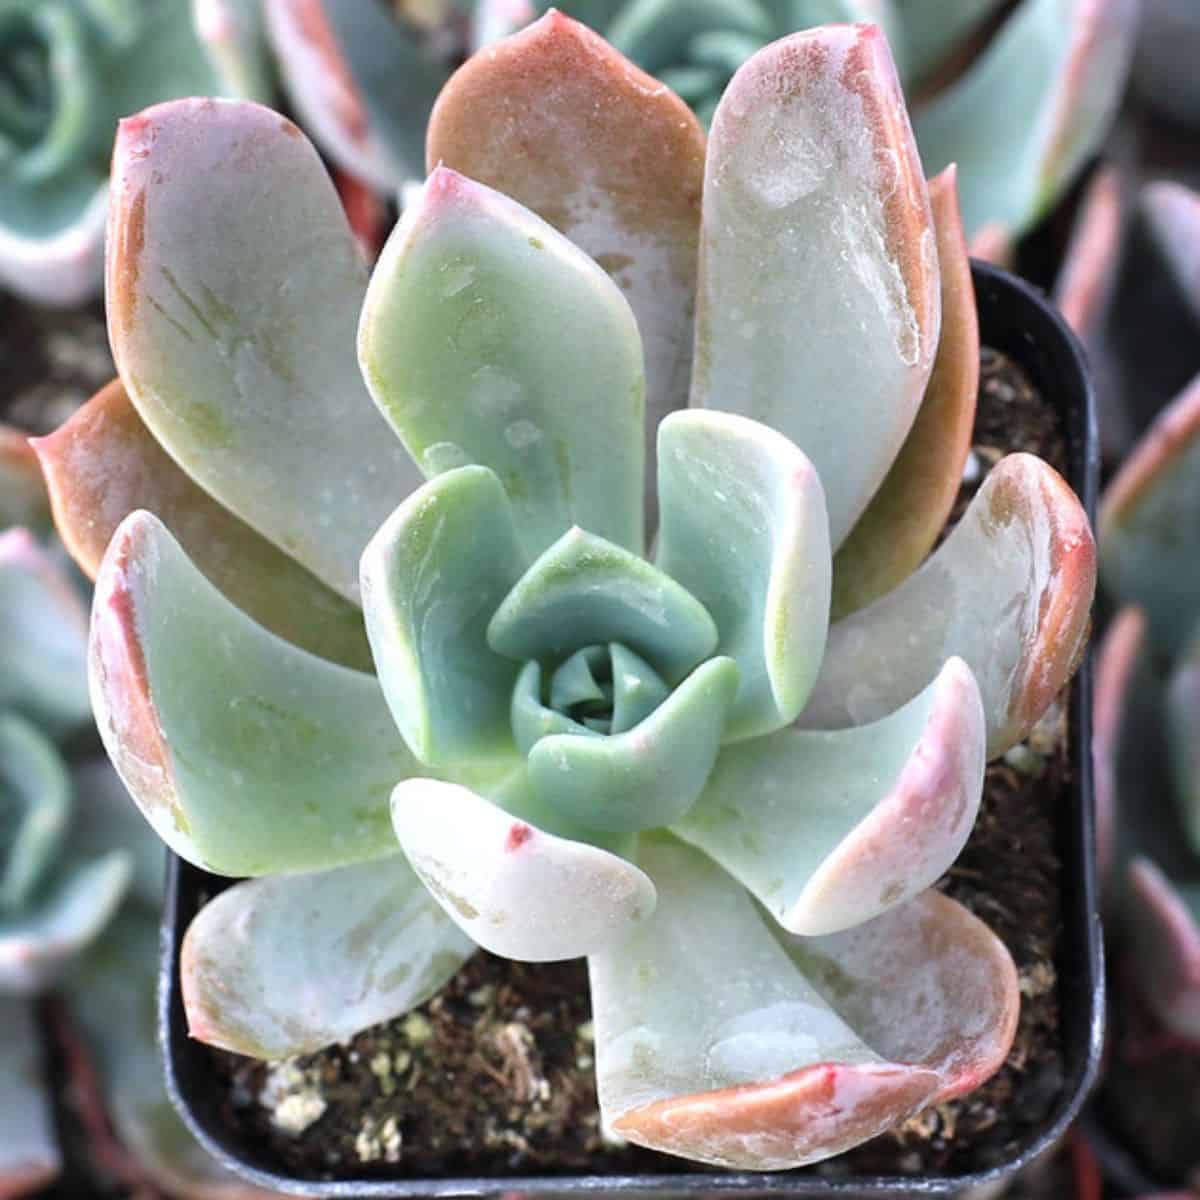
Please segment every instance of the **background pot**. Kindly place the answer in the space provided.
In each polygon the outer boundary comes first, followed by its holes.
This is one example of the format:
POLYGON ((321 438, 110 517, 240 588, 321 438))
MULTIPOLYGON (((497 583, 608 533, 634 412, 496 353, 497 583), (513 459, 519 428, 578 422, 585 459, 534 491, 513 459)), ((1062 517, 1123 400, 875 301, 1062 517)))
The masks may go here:
MULTIPOLYGON (((214 1077, 207 1048, 188 1039, 179 984, 179 952, 185 930, 201 903, 234 881, 207 874, 171 856, 160 968, 160 1035, 166 1058, 167 1084, 175 1104, 196 1136, 214 1156, 255 1183, 297 1196, 382 1198, 391 1197, 545 1195, 590 1193, 827 1197, 952 1195, 965 1188, 1002 1179, 1030 1161, 1060 1137, 1077 1114, 1096 1076, 1103 1037, 1104 977, 1094 846, 1091 752, 1091 666, 1089 654, 1072 684, 1069 714, 1070 781, 1060 812, 1058 851, 1061 860, 1063 930, 1057 967, 1064 1057, 1064 1086, 1048 1117, 1032 1131, 1011 1160, 982 1173, 922 1177, 861 1175, 845 1179, 825 1179, 809 1172, 773 1174, 705 1171, 664 1174, 311 1181, 282 1176, 262 1148, 239 1142, 220 1118, 226 1101, 225 1084, 214 1077)), ((1093 518, 1100 470, 1092 391, 1081 351, 1073 334, 1036 289, 997 267, 975 261, 973 269, 982 343, 1006 354, 1025 370, 1038 390, 1061 414, 1067 442, 1068 480, 1093 518)))

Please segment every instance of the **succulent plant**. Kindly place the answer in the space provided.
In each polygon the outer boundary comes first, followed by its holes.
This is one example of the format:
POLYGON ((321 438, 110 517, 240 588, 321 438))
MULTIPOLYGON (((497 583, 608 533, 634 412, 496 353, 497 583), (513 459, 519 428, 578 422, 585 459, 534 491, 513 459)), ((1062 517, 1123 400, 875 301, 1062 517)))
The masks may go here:
POLYGON ((929 888, 960 851, 980 800, 985 759, 1020 741, 1070 675, 1085 637, 1095 568, 1090 529, 1076 498, 1051 467, 1020 453, 995 466, 949 538, 926 560, 956 496, 969 445, 979 339, 952 170, 926 186, 886 43, 874 26, 823 27, 760 49, 734 77, 706 137, 686 105, 573 20, 554 13, 472 59, 441 93, 428 139, 433 173, 393 234, 369 282, 321 160, 294 125, 249 102, 173 101, 122 122, 115 149, 106 302, 119 378, 38 448, 62 538, 97 583, 90 646, 92 699, 105 745, 144 816, 178 854, 210 872, 241 877, 194 918, 183 945, 183 998, 194 1037, 261 1058, 311 1052, 432 996, 478 946, 526 960, 589 956, 601 1112, 628 1139, 701 1161, 770 1169, 825 1158, 983 1080, 1004 1061, 1019 1001, 1008 952, 975 917, 929 888))
POLYGON ((41 303, 78 304, 99 291, 107 202, 107 168, 117 118, 171 96, 213 93, 264 98, 267 89, 259 56, 256 0, 5 0, 0 19, 0 284, 41 303))
MULTIPOLYGON (((689 102, 706 125, 731 75, 752 52, 780 36, 828 21, 873 21, 885 28, 905 84, 925 168, 932 173, 957 162, 966 230, 978 249, 999 253, 1051 207, 1100 144, 1120 96, 1135 35, 1136 0, 963 0, 941 5, 922 0, 626 0, 561 0, 560 10, 603 32, 616 48, 689 102)), ((395 20, 383 5, 355 0, 266 0, 273 43, 294 102, 321 145, 340 163, 378 187, 395 192, 422 173, 421 145, 429 108, 448 73, 455 33, 475 49, 521 27, 551 8, 544 0, 480 0, 476 3, 434 5, 439 21, 395 20)))
POLYGON ((44 1077, 41 1033, 33 998, 51 987, 56 988, 101 1064, 106 1102, 125 1148, 136 1162, 125 1183, 153 1181, 171 1193, 191 1197, 248 1195, 247 1189, 219 1168, 182 1128, 163 1089, 155 1041, 156 914, 161 898, 162 846, 130 807, 120 780, 84 730, 91 722, 86 669, 87 609, 60 549, 33 536, 49 529, 49 505, 37 460, 24 435, 0 426, 0 518, 25 523, 0 531, 0 643, 5 647, 0 682, 0 1096, 0 1195, 16 1197, 39 1190, 60 1169, 60 1153, 44 1077), (130 1005, 141 1006, 131 1021, 130 1005))
POLYGON ((1055 301, 1086 345, 1094 372, 1103 452, 1114 464, 1131 451, 1157 414, 1178 395, 1200 369, 1200 194, 1176 180, 1158 179, 1138 185, 1135 172, 1125 164, 1104 166, 1089 183, 1055 290, 1055 301))
POLYGON ((1102 866, 1112 881, 1114 903, 1124 927, 1124 945, 1138 965, 1135 975, 1144 1001, 1167 1029, 1184 1038, 1200 1042, 1200 761, 1195 754, 1200 717, 1200 583, 1195 567, 1198 538, 1194 513, 1200 500, 1200 375, 1154 423, 1108 487, 1101 515, 1100 564, 1105 590, 1120 609, 1105 638, 1097 683, 1095 748, 1102 866))

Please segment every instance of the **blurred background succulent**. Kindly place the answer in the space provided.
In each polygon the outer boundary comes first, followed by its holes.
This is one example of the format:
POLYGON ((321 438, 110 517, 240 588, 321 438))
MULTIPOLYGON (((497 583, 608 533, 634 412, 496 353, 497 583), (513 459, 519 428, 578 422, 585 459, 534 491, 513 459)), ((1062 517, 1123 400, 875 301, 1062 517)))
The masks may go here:
POLYGON ((1155 420, 1108 486, 1100 518, 1100 564, 1104 592, 1117 611, 1103 641, 1097 678, 1095 748, 1100 859, 1107 885, 1117 973, 1118 1033, 1111 1071, 1116 1082, 1105 1091, 1105 1110, 1147 1165, 1162 1178, 1195 1176, 1194 1113, 1200 1098, 1200 756, 1200 581, 1196 567, 1200 550, 1200 375, 1155 420), (1140 1078, 1151 1103, 1129 1103, 1130 1081, 1140 1078))
POLYGON ((41 1189, 65 1167, 47 1064, 49 1039, 60 1045, 90 1161, 66 1166, 133 1190, 150 1182, 174 1196, 245 1196, 248 1191, 209 1159, 183 1128, 166 1098, 155 1041, 154 1010, 158 915, 163 867, 161 845, 130 809, 125 789, 96 743, 88 697, 86 665, 87 612, 82 590, 61 548, 38 537, 49 531, 49 505, 36 457, 22 433, 0 426, 0 641, 5 650, 0 675, 0 1097, 0 1194, 15 1198, 41 1189), (35 1001, 52 990, 57 1000, 39 1010, 35 1001), (82 1062, 90 1062, 101 1081, 98 1091, 82 1062))
POLYGON ((117 118, 171 96, 218 94, 267 98, 257 0, 7 0, 0 8, 0 285, 43 304, 78 304, 99 292, 106 216, 107 172, 117 118))
POLYGON ((404 1011, 439 990, 479 944, 523 960, 590 955, 600 1102, 606 1118, 630 1139, 702 1161, 767 1168, 824 1158, 984 1079, 1003 1061, 1019 999, 1009 954, 974 916, 928 887, 959 853, 979 802, 985 760, 1021 740, 1072 673, 1086 633, 1095 566, 1088 520, 1062 478, 1037 458, 1016 454, 995 465, 951 536, 927 559, 956 497, 969 446, 979 335, 952 170, 926 188, 887 45, 872 26, 813 30, 757 52, 732 80, 709 139, 689 109, 583 26, 554 13, 472 59, 440 96, 428 141, 436 170, 394 233, 370 282, 320 158, 291 122, 251 103, 178 100, 122 122, 114 154, 106 303, 119 377, 38 448, 63 540, 97 584, 89 654, 93 701, 105 746, 146 818, 178 854, 209 871, 243 877, 196 916, 183 946, 183 993, 192 1036, 262 1058, 309 1052, 404 1011), (657 525, 656 560, 641 556, 657 525))
POLYGON ((1193 133, 1200 128, 1200 81, 1196 76, 1194 65, 1200 56, 1200 7, 1188 0, 1141 0, 1140 30, 1133 64, 1132 79, 1135 93, 1160 114, 1193 133))
POLYGON ((1133 450, 1154 419, 1200 371, 1200 194, 1175 179, 1152 177, 1143 183, 1146 170, 1123 155, 1096 171, 1085 192, 1055 287, 1055 301, 1087 347, 1096 392, 1101 443, 1106 462, 1114 466, 1133 450))
MULTIPOLYGON (((1123 89, 1137 17, 1136 0, 963 0, 949 5, 915 0, 563 0, 556 7, 602 32, 619 51, 681 95, 707 124, 731 75, 752 52, 778 37, 824 22, 876 21, 886 32, 903 79, 925 168, 931 174, 957 162, 964 222, 975 249, 997 256, 1052 206, 1100 145, 1123 89)), ((345 167, 390 193, 424 176, 423 133, 430 106, 458 56, 520 28, 552 7, 541 0, 448 0, 421 6, 402 5, 398 20, 383 4, 349 0, 266 0, 270 32, 293 102, 323 149, 345 167)))

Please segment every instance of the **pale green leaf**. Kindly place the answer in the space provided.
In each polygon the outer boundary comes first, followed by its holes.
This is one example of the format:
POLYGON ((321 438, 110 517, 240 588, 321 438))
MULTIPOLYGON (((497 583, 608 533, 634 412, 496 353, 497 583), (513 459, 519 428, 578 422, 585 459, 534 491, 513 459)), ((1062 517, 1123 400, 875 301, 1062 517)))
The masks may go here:
POLYGON ((829 531, 822 486, 810 462, 788 439, 757 423, 729 414, 694 410, 669 416, 660 427, 658 451, 661 524, 657 553, 658 566, 690 591, 711 614, 719 633, 716 651, 735 659, 741 684, 723 736, 728 739, 761 735, 789 723, 799 714, 816 678, 828 628, 831 579, 829 531))
POLYGON ((637 552, 642 544, 643 380, 641 343, 630 307, 603 270, 550 226, 517 203, 444 167, 435 171, 390 238, 373 275, 362 316, 359 345, 363 371, 376 401, 428 476, 473 462, 493 469, 511 498, 520 542, 530 556, 538 554, 575 524, 637 552))
POLYGON ((506 758, 515 754, 509 712, 519 664, 492 651, 487 636, 489 621, 524 570, 525 560, 517 539, 512 507, 494 472, 474 465, 449 471, 421 487, 388 519, 368 545, 361 562, 361 584, 365 618, 380 681, 395 720, 410 749, 423 763, 444 765, 506 758))

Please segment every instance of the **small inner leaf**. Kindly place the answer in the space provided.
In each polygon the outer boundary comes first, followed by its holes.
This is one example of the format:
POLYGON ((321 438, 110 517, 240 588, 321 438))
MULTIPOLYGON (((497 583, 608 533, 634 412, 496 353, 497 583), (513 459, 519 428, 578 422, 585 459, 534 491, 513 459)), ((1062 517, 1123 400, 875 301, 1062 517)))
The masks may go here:
POLYGON ((555 661, 583 646, 619 641, 643 655, 669 683, 677 682, 714 651, 717 643, 717 629, 707 610, 681 585, 645 561, 621 547, 575 527, 566 533, 538 558, 504 600, 488 625, 487 640, 493 650, 516 660, 555 661))

